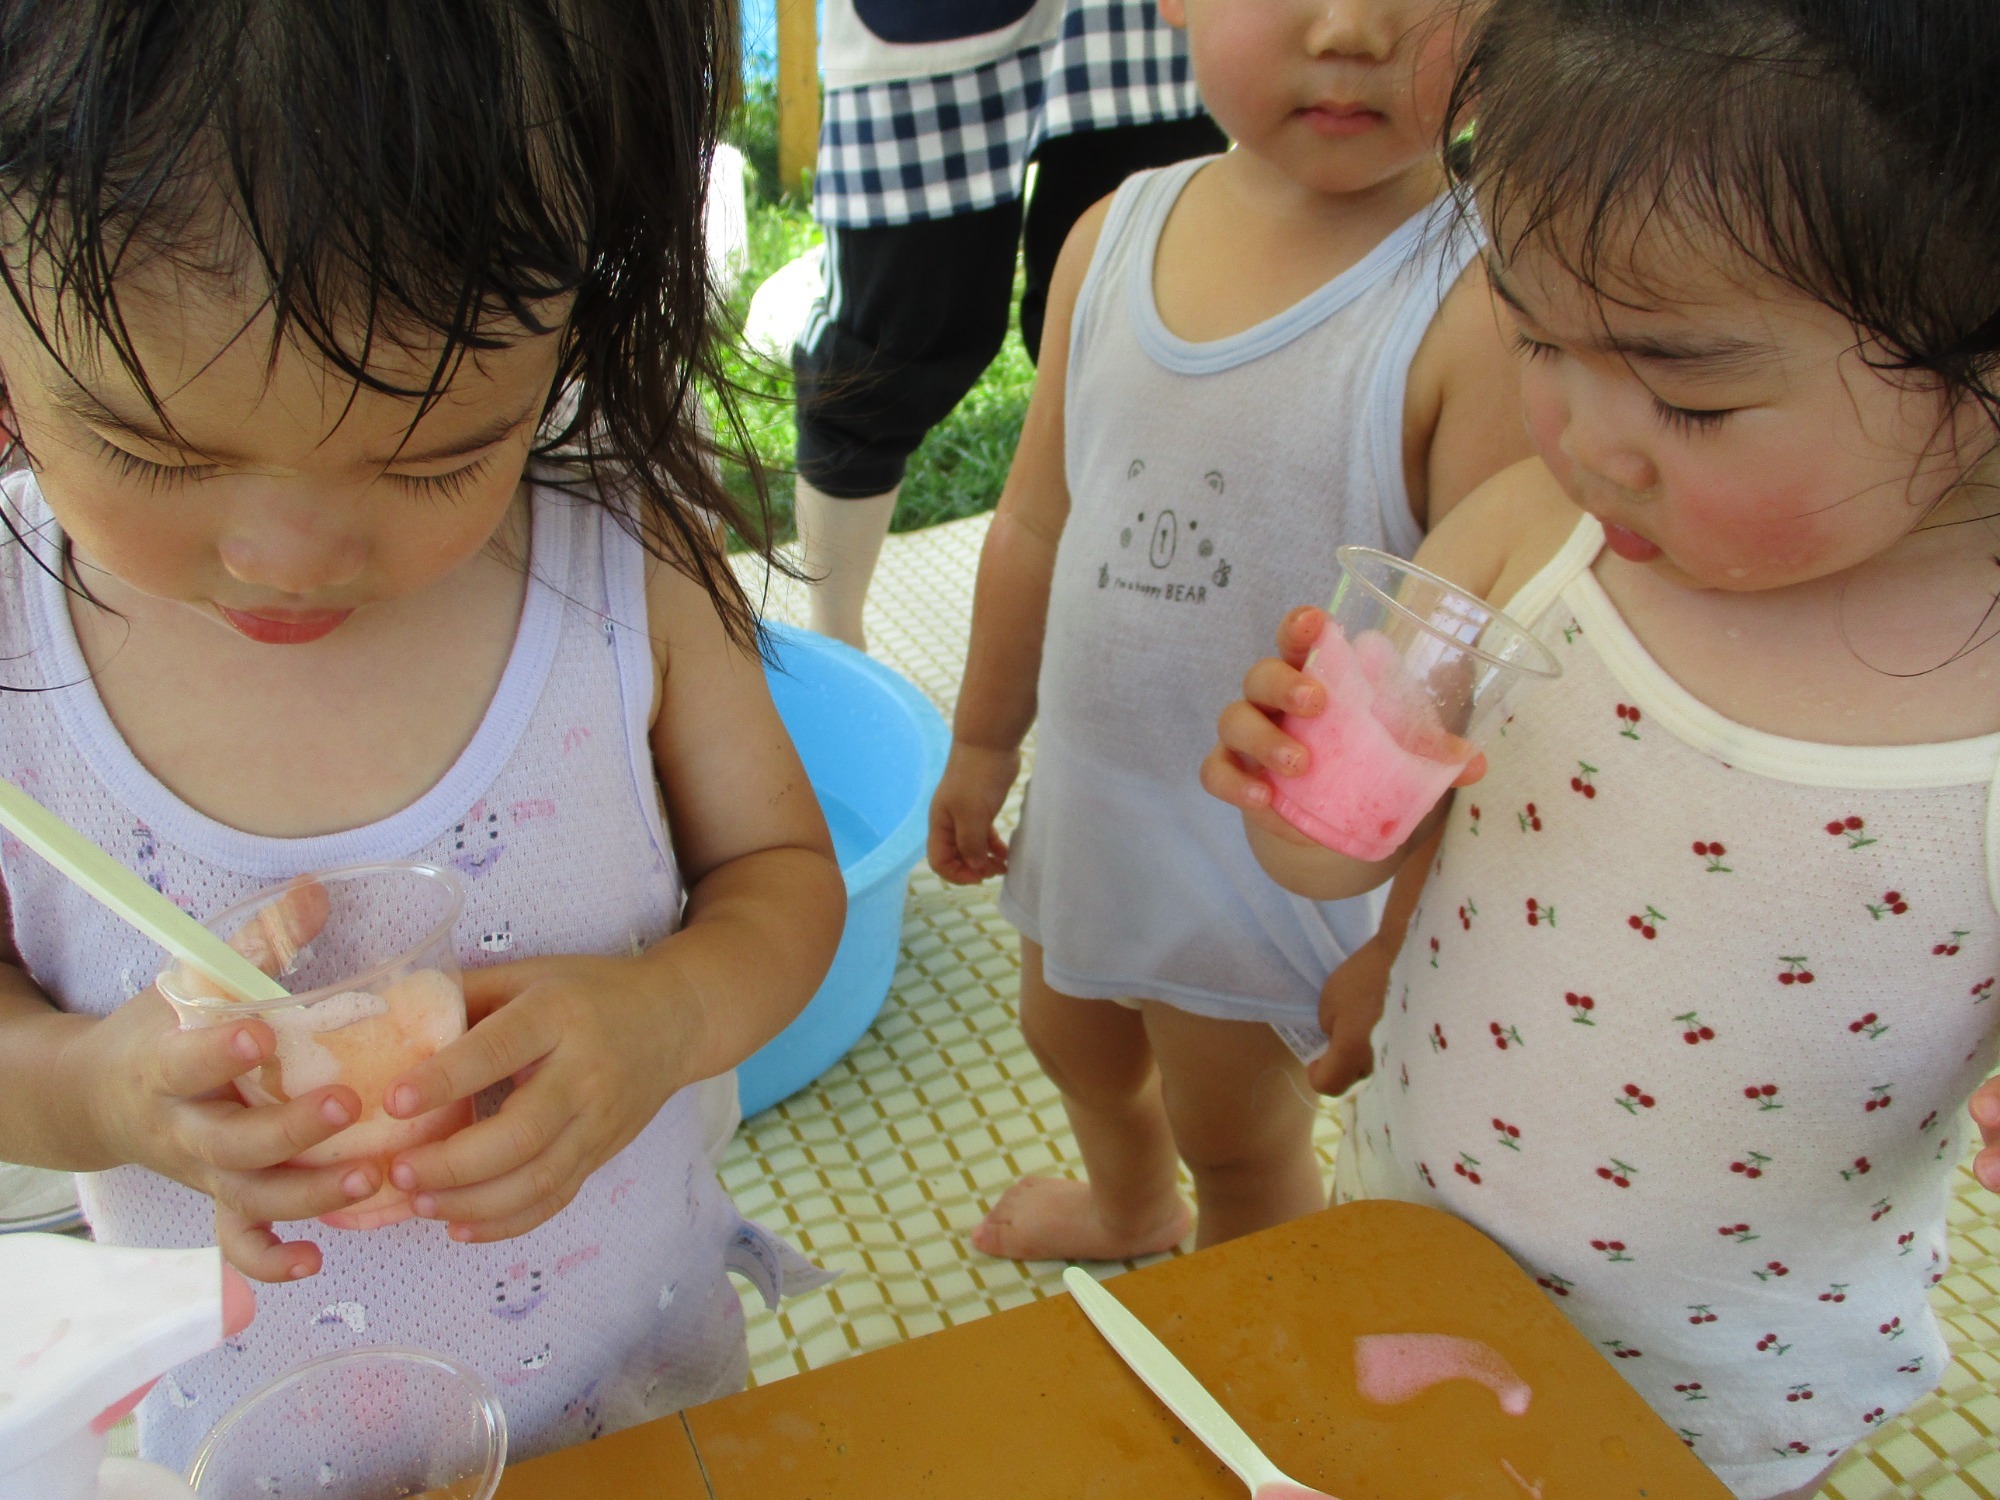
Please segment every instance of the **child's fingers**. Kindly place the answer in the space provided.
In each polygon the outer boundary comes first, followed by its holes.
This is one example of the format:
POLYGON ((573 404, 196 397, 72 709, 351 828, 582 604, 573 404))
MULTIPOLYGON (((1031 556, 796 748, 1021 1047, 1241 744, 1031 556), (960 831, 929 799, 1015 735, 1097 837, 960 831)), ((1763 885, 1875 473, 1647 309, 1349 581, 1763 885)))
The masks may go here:
POLYGON ((1991 1191, 2000 1192, 2000 1079, 1993 1079, 1981 1086, 1973 1095, 1969 1104, 1969 1111, 1980 1132, 1984 1147, 1975 1158, 1972 1170, 1980 1183, 1991 1191))
POLYGON ((1285 775, 1298 775, 1307 769, 1309 757, 1305 746, 1282 730, 1277 723, 1250 703, 1239 700, 1227 706, 1218 718, 1217 731, 1221 746, 1241 759, 1249 770, 1269 769, 1285 775))
MULTIPOLYGON (((251 1020, 183 1031, 173 1024, 171 1010, 163 999, 156 1000, 167 1022, 151 1055, 152 1084, 160 1093, 183 1098, 199 1097, 225 1088, 237 1077, 269 1059, 275 1048, 275 1038, 265 1021, 251 1020)), ((127 1003, 135 1005, 150 1003, 144 996, 127 1003)))
POLYGON ((420 1192, 413 1196, 413 1205, 421 1216, 450 1223, 454 1239, 479 1240, 507 1237, 553 1215, 570 1202, 589 1173, 581 1143, 582 1133, 572 1127, 547 1151, 512 1169, 462 1187, 420 1192), (526 1222, 514 1230, 504 1228, 525 1218, 526 1222))
POLYGON ((1261 776, 1246 770, 1230 751, 1219 745, 1212 748, 1202 763, 1199 774, 1202 787, 1212 796, 1244 811, 1268 808, 1271 798, 1271 789, 1261 776))
POLYGON ((372 1196, 383 1185, 380 1163, 370 1160, 338 1163, 322 1167, 274 1167, 259 1171, 220 1174, 211 1188, 217 1204, 251 1224, 306 1220, 349 1207, 372 1196))
POLYGON ((253 1172, 287 1162, 338 1133, 361 1117, 361 1102, 353 1089, 344 1085, 331 1085, 285 1103, 247 1108, 221 1100, 189 1106, 182 1115, 182 1143, 203 1162, 225 1172, 253 1172))
POLYGON ((466 1033, 391 1084, 384 1096, 384 1107, 390 1115, 406 1119, 433 1110, 511 1078, 552 1052, 560 1040, 551 1027, 550 1008, 525 1005, 502 1005, 479 1020, 466 1033))
POLYGON ((1281 655, 1293 665, 1301 665, 1322 634, 1329 619, 1325 611, 1307 606, 1295 608, 1287 613, 1281 621, 1276 636, 1277 646, 1281 655))
POLYGON ((1980 1184, 1990 1191, 2000 1193, 2000 1146, 1988 1146, 1979 1152, 1973 1162, 1973 1172, 1980 1184))
POLYGON ((1325 688, 1290 663, 1274 658, 1261 658, 1248 669, 1243 680, 1243 698, 1268 714, 1290 713, 1306 717, 1316 716, 1325 706, 1325 688))
POLYGON ((1455 787, 1466 787, 1477 783, 1487 774, 1488 764, 1483 752, 1475 751, 1452 784, 1455 787))
POLYGON ((282 1242, 267 1223, 250 1221, 218 1203, 215 1216, 216 1240, 225 1260, 249 1278, 268 1283, 285 1283, 317 1274, 323 1261, 318 1247, 310 1241, 282 1242))
MULTIPOLYGON (((546 1077, 531 1085, 517 1088, 495 1115, 470 1125, 443 1140, 398 1153, 390 1165, 390 1183, 408 1192, 444 1196, 452 1190, 490 1182, 532 1164, 557 1165, 581 1154, 584 1142, 576 1133, 577 1114, 546 1077)), ((435 1216, 419 1208, 424 1217, 435 1216)))

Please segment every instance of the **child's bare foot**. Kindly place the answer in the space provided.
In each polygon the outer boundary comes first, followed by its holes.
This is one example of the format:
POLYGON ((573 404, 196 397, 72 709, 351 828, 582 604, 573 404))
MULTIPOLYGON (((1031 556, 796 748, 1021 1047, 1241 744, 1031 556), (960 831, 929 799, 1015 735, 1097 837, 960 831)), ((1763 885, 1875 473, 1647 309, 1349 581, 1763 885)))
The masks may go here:
POLYGON ((1158 1222, 1118 1228, 1106 1223, 1088 1183, 1064 1178, 1026 1177, 1012 1185, 971 1234, 971 1244, 982 1253, 1013 1260, 1123 1260, 1167 1250, 1184 1241, 1192 1227, 1192 1213, 1176 1194, 1158 1222))

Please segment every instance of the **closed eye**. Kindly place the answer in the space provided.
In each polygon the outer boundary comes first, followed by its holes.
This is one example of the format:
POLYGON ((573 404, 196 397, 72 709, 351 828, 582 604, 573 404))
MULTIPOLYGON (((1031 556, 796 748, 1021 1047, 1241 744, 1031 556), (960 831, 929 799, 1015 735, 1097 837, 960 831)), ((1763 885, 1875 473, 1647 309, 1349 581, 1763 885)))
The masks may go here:
POLYGON ((214 472, 214 465, 164 465, 147 460, 103 440, 96 438, 102 457, 116 466, 121 475, 139 481, 150 488, 162 488, 175 484, 204 477, 214 472))
POLYGON ((1560 352, 1557 346, 1533 339, 1517 329, 1513 335, 1512 342, 1517 353, 1531 361, 1540 360, 1554 357, 1560 352))
POLYGON ((1721 426, 1734 409, 1691 409, 1671 405, 1654 396, 1653 401, 1656 412, 1664 424, 1675 431, 1690 435, 1711 433, 1721 426))
POLYGON ((395 484, 409 493, 449 501, 457 501, 488 466, 491 458, 489 454, 448 473, 429 476, 417 476, 391 473, 386 476, 395 484))

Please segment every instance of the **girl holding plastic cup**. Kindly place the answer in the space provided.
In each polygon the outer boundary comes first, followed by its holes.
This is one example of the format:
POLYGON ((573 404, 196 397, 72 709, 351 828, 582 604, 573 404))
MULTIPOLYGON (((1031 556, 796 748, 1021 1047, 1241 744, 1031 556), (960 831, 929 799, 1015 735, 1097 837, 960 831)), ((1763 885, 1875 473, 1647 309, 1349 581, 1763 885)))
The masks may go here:
POLYGON ((1343 990, 1372 1020, 1372 1078, 1347 1096, 1335 1195, 1408 1198, 1454 1210, 1500 1242, 1743 1500, 1813 1494, 1839 1454, 1930 1391, 1950 1358, 1926 1294, 1946 1272, 1945 1194, 1968 1146, 1981 1181, 2000 1188, 2000 1013, 2000 806, 1992 465, 2000 442, 2000 185, 1991 154, 2000 11, 1939 3, 1834 7, 1793 0, 1667 0, 1640 8, 1494 0, 1459 83, 1455 119, 1476 122, 1470 183, 1492 237, 1491 279, 1517 330, 1535 459, 1496 476, 1426 540, 1419 562, 1534 629, 1563 666, 1487 742, 1485 775, 1441 804, 1438 858, 1415 857, 1424 831, 1382 860, 1322 848, 1273 812, 1275 792, 1313 753, 1279 721, 1324 713, 1328 692, 1299 669, 1328 622, 1316 609, 1294 612, 1223 718, 1204 782, 1242 811, 1259 859, 1284 886, 1319 898, 1349 895, 1398 871, 1400 906, 1422 893, 1387 981, 1343 990))
MULTIPOLYGON (((0 771, 203 919, 307 875, 278 929, 232 933, 297 992, 297 1007, 224 1007, 187 1031, 154 983, 162 955, 15 842, 0 842, 9 924, 0 974, 0 1157, 76 1170, 97 1237, 121 1245, 220 1244, 265 1290, 253 1328, 164 1382, 139 1411, 141 1451, 175 1466, 241 1397, 300 1360, 369 1343, 428 1347, 473 1365, 500 1390, 519 1453, 567 1444, 740 1386, 748 1358, 730 1267, 751 1267, 773 1298, 800 1261, 735 1212, 709 1162, 733 1110, 732 1069, 799 1011, 823 977, 842 929, 843 884, 815 798, 766 691, 755 621, 724 552, 727 527, 764 534, 724 491, 692 385, 716 360, 700 231, 705 168, 735 56, 721 0, 342 4, 233 0, 195 7, 86 0, 0 13, 0 379, 9 471, 0 483, 0 657, 0 771), (343 909, 350 867, 418 864, 448 875, 356 914, 343 909)), ((165 975, 184 1011, 202 999, 165 975)))

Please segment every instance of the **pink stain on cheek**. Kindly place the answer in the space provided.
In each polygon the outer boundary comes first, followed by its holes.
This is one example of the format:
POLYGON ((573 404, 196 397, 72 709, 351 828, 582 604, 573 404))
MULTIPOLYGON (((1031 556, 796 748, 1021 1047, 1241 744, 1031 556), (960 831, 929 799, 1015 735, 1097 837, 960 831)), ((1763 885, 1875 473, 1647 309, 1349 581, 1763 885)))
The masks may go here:
POLYGON ((1439 1334, 1368 1335, 1356 1339, 1355 1358, 1357 1385, 1364 1399, 1383 1406, 1407 1402, 1434 1386, 1451 1380, 1467 1380, 1486 1386, 1496 1397, 1502 1411, 1511 1416, 1525 1416, 1533 1392, 1498 1352, 1480 1341, 1439 1334))

